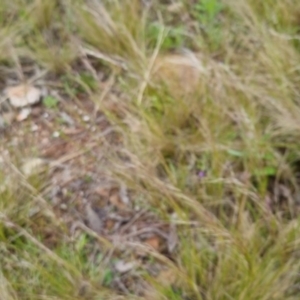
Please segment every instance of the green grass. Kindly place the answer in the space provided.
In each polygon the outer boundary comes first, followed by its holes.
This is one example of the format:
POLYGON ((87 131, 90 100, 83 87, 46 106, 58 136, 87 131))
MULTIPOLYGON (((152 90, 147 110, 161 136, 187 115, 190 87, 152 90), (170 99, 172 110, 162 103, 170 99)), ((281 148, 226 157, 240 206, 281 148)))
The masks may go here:
MULTIPOLYGON (((172 270, 176 279, 166 283, 150 278, 143 269, 140 275, 155 288, 155 293, 143 299, 265 300, 299 299, 300 241, 299 207, 297 201, 299 194, 300 124, 300 50, 299 46, 300 18, 300 2, 296 0, 257 1, 253 0, 227 1, 178 1, 179 10, 155 0, 145 7, 137 0, 96 1, 48 1, 2 0, 0 11, 0 81, 5 82, 5 69, 11 69, 22 81, 24 65, 29 62, 49 71, 57 81, 62 91, 77 103, 82 93, 94 101, 122 134, 122 147, 111 151, 108 156, 112 166, 108 173, 126 183, 141 206, 147 207, 167 222, 172 222, 172 215, 176 214, 178 226, 179 243, 172 261, 152 252, 153 257, 172 270), (114 88, 121 96, 116 104, 95 78, 96 71, 101 71, 114 82, 114 88), (205 170, 205 176, 200 178, 197 174, 205 170), (90 62, 89 68, 84 63, 88 58, 90 62)), ((1 184, 7 178, 16 178, 17 186, 10 184, 0 191, 0 299, 142 299, 139 295, 118 295, 117 291, 110 288, 113 275, 109 261, 110 245, 89 231, 71 236, 65 224, 55 216, 53 207, 43 198, 42 193, 48 182, 48 177, 26 179, 12 167, 0 173, 1 184), (91 261, 91 253, 100 253, 91 261), (32 207, 37 208, 37 213, 32 214, 32 207)), ((57 108, 57 99, 49 96, 43 104, 49 108, 57 108)), ((9 149, 12 157, 22 157, 21 149, 9 149)))

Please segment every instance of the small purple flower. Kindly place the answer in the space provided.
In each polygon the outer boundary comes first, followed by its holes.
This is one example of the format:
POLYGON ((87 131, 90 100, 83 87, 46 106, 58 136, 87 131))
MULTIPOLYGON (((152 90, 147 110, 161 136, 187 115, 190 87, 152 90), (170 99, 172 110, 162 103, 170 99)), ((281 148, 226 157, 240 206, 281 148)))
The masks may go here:
POLYGON ((200 179, 206 177, 206 175, 207 175, 205 170, 200 170, 197 174, 197 175, 200 179))

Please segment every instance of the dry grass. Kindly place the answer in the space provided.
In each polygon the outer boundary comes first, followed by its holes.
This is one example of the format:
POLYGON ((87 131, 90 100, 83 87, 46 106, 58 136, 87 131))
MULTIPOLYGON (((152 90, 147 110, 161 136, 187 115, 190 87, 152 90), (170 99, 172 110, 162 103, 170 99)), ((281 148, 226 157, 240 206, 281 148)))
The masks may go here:
MULTIPOLYGON (((0 299, 158 299, 246 300, 299 299, 299 191, 300 83, 299 62, 300 2, 295 0, 282 1, 278 0, 261 2, 252 0, 228 1, 164 1, 170 4, 162 4, 158 1, 119 0, 109 1, 13 1, 4 1, 0 9, 0 81, 6 82, 10 70, 21 81, 24 76, 24 65, 31 63, 49 71, 53 79, 65 94, 71 95, 78 88, 101 109, 120 133, 121 142, 105 155, 112 164, 106 175, 124 181, 140 205, 152 211, 163 220, 176 225, 179 237, 179 243, 171 259, 150 251, 150 255, 171 270, 175 276, 163 275, 151 279, 142 268, 138 276, 155 288, 142 295, 122 294, 109 287, 110 275, 109 270, 110 244, 87 229, 79 235, 72 236, 62 220, 57 217, 53 208, 42 196, 48 179, 34 178, 26 179, 11 164, 3 173, 3 178, 16 178, 20 184, 2 190, 0 196, 0 299), (101 253, 97 264, 89 259, 95 249, 101 253), (105 75, 105 85, 96 77, 100 69, 105 75), (88 80, 82 76, 82 65, 90 76, 88 80), (62 76, 68 77, 67 83, 62 84, 62 76)), ((12 158, 20 156, 20 149, 8 149, 12 158)), ((74 95, 74 100, 77 104, 81 100, 74 95)))

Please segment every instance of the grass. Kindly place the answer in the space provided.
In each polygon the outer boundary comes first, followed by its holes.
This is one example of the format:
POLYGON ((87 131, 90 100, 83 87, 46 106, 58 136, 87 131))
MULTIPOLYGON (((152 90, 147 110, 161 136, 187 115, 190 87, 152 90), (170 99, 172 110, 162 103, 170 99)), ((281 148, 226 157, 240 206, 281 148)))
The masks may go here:
MULTIPOLYGON (((122 146, 112 147, 107 156, 112 165, 107 174, 125 182, 141 207, 146 207, 167 222, 177 224, 179 243, 171 260, 153 251, 149 254, 176 275, 172 279, 152 278, 141 268, 139 276, 154 287, 142 296, 119 292, 111 286, 112 276, 109 243, 86 228, 82 232, 71 235, 66 225, 55 213, 55 209, 43 198, 43 192, 49 183, 48 176, 27 179, 18 171, 19 159, 23 155, 22 150, 0 145, 9 151, 11 162, 2 167, 1 181, 18 182, 0 189, 0 299, 187 299, 216 300, 299 299, 300 266, 299 209, 300 83, 299 62, 300 2, 295 0, 273 0, 261 2, 253 0, 227 1, 150 1, 148 5, 136 0, 92 1, 48 1, 2 0, 0 11, 0 82, 6 82, 6 70, 12 70, 19 80, 24 80, 25 64, 33 64, 51 73, 57 86, 75 103, 80 103, 80 94, 92 100, 105 114, 121 134, 122 146), (95 75, 101 71, 108 83, 104 88, 95 75), (117 92, 120 98, 109 96, 117 92), (91 260, 93 253, 99 254, 91 260)), ((57 99, 49 97, 44 105, 56 109, 57 99)))

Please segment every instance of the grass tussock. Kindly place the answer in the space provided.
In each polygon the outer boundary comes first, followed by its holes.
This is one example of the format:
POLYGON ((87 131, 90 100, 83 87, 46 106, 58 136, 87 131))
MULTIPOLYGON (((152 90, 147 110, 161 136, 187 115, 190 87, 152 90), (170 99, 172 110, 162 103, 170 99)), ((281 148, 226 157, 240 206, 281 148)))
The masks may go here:
POLYGON ((121 134, 121 145, 108 154, 112 167, 106 172, 125 182, 142 206, 151 210, 163 220, 176 225, 179 241, 174 257, 168 259, 153 255, 171 270, 176 278, 166 283, 159 277, 152 279, 143 271, 139 275, 155 289, 142 295, 121 295, 110 288, 109 245, 105 245, 89 231, 72 236, 42 194, 48 180, 26 179, 14 168, 4 169, 0 177, 3 182, 9 177, 17 178, 18 186, 10 184, 0 191, 0 286, 2 299, 135 299, 187 299, 216 300, 299 299, 299 192, 300 82, 299 61, 300 2, 295 0, 256 1, 180 1, 163 4, 158 1, 36 1, 4 1, 0 9, 0 69, 14 68, 21 77, 24 63, 30 61, 54 74, 58 79, 67 72, 68 80, 61 85, 70 88, 64 92, 77 89, 89 96, 105 113, 121 134), (103 87, 94 77, 100 69, 104 70, 109 84, 103 87), (82 63, 87 69, 88 77, 81 74, 82 63), (91 253, 101 253, 96 259, 91 253))

